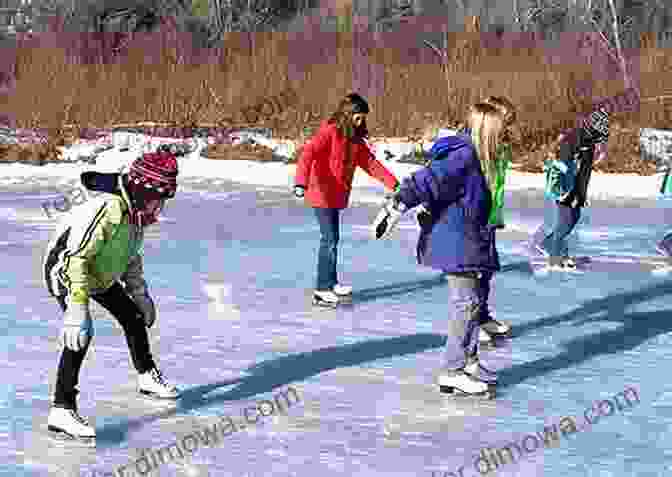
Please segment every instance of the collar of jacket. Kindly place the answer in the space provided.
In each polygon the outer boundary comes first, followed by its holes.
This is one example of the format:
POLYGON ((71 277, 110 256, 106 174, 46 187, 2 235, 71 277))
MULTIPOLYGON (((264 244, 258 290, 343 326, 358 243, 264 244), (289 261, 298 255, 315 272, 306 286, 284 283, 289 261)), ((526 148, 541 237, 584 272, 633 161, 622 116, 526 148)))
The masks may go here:
POLYGON ((123 179, 123 174, 128 171, 124 170, 119 174, 118 181, 118 185, 120 192, 120 194, 126 206, 128 212, 130 217, 134 213, 134 209, 129 195, 125 187, 123 179))

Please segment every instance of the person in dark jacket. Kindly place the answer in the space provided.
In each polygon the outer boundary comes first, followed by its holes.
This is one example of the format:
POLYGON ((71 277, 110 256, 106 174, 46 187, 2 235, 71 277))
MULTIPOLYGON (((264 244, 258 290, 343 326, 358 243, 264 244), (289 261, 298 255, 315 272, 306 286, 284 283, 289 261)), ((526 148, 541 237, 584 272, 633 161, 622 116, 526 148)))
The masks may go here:
MULTIPOLYGON (((576 175, 569 182, 573 183, 570 189, 556 200, 556 216, 554 228, 550 234, 546 235, 539 244, 533 238, 533 243, 537 251, 549 257, 549 266, 567 269, 572 269, 576 267, 576 261, 568 255, 567 237, 573 231, 581 216, 581 209, 586 206, 588 187, 594 163, 596 148, 605 146, 609 137, 609 115, 605 109, 596 109, 584 120, 580 126, 562 137, 560 143, 559 164, 568 165, 573 161, 575 166, 566 169, 576 171, 576 175)), ((603 153, 602 158, 607 154, 603 153)))
MULTIPOLYGON (((496 226, 489 223, 493 202, 493 194, 497 173, 497 148, 505 127, 504 117, 496 107, 481 102, 473 106, 469 118, 471 138, 460 134, 439 139, 430 151, 434 158, 429 165, 417 171, 403 181, 399 189, 383 207, 390 212, 389 223, 395 224, 398 219, 394 216, 420 205, 424 205, 431 219, 422 226, 417 247, 418 264, 438 269, 447 275, 451 293, 451 317, 445 349, 443 368, 438 378, 441 391, 450 392, 457 391, 471 395, 483 395, 489 393, 491 385, 496 384, 496 375, 480 365, 478 357, 478 333, 484 297, 479 293, 479 279, 485 274, 492 274, 501 269, 495 243, 496 226)), ((386 220, 378 220, 377 224, 385 224, 386 220)), ((382 230, 377 235, 386 236, 382 230)))
POLYGON ((366 117, 369 112, 369 106, 363 97, 355 93, 350 93, 341 101, 337 110, 328 121, 324 122, 315 136, 305 146, 297 165, 294 192, 297 197, 306 199, 314 209, 320 227, 321 237, 318 257, 316 286, 314 293, 314 304, 332 306, 337 304, 343 298, 351 294, 352 287, 337 283, 337 250, 339 239, 340 211, 348 206, 355 171, 358 166, 385 185, 391 191, 397 188, 398 182, 394 175, 378 162, 365 140, 368 135, 366 117))

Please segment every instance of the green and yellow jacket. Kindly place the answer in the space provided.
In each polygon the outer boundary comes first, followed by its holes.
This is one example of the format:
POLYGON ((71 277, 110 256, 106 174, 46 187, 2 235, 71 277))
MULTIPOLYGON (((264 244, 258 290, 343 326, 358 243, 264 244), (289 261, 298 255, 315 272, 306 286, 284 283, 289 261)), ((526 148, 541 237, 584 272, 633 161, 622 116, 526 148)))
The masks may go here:
POLYGON ((97 195, 74 207, 64 216, 47 248, 43 264, 44 278, 50 293, 55 296, 69 295, 72 303, 87 304, 91 295, 102 293, 119 280, 123 281, 128 291, 146 288, 143 270, 143 230, 129 222, 130 201, 119 175, 89 172, 82 174, 82 182, 88 191, 98 191, 97 195))

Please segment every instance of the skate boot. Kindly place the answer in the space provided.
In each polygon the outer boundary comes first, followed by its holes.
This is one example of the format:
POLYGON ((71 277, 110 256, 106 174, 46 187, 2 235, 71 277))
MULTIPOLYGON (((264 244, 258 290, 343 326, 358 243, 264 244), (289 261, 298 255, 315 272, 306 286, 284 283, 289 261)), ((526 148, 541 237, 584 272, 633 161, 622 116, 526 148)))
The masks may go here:
POLYGON ((479 342, 479 346, 484 347, 491 347, 495 345, 494 339, 491 335, 491 334, 486 331, 482 328, 479 328, 479 333, 478 338, 479 342))
POLYGON ((494 398, 495 392, 494 385, 488 383, 467 373, 463 369, 455 371, 444 371, 438 377, 438 383, 441 393, 449 394, 458 397, 475 397, 485 399, 490 399, 494 398))
POLYGON ((335 308, 340 303, 340 297, 334 292, 329 290, 323 291, 315 290, 313 297, 313 305, 335 308))
POLYGON ((142 395, 157 399, 172 400, 179 398, 179 390, 174 386, 167 383, 161 373, 156 367, 147 372, 139 375, 138 380, 138 392, 142 395))
POLYGON ((491 371, 481 365, 478 357, 468 359, 464 369, 465 374, 466 374, 485 383, 489 385, 493 385, 497 383, 497 377, 495 372, 491 371))
POLYGON ((490 335, 494 337, 510 336, 511 332, 511 328, 510 324, 497 320, 493 318, 485 322, 480 325, 481 329, 486 331, 490 335))
POLYGON ((49 435, 55 439, 62 441, 74 441, 89 446, 95 446, 96 433, 94 428, 90 425, 86 419, 79 415, 76 409, 72 409, 60 407, 52 407, 48 417, 48 427, 49 435))
POLYGON ((348 297, 352 295, 352 287, 350 286, 340 284, 336 284, 333 288, 333 292, 339 297, 348 297))
POLYGON ((576 261, 573 257, 561 256, 559 257, 550 257, 549 262, 549 269, 557 271, 575 271, 577 268, 576 261))

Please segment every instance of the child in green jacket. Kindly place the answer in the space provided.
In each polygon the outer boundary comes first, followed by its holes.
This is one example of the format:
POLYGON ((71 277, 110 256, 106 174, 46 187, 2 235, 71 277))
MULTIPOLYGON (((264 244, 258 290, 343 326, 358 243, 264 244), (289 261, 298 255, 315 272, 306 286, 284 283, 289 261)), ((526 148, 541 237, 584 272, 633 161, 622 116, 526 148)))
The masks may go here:
POLYGON ((76 400, 79 372, 94 332, 89 306, 90 300, 95 300, 115 317, 124 331, 134 367, 138 373, 138 391, 142 394, 165 399, 176 399, 179 391, 164 380, 151 355, 147 330, 156 320, 156 310, 144 277, 142 256, 144 228, 156 222, 166 200, 174 196, 176 190, 177 164, 175 157, 168 151, 147 154, 133 162, 128 173, 116 174, 89 172, 82 174, 82 181, 86 189, 103 193, 73 208, 64 218, 48 246, 43 265, 47 290, 57 300, 64 314, 64 322, 61 335, 64 347, 59 362, 53 405, 48 418, 48 429, 53 436, 95 444, 95 429, 78 414, 76 400))

